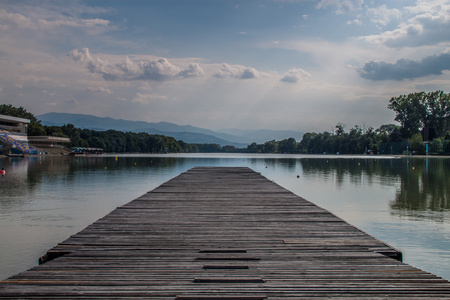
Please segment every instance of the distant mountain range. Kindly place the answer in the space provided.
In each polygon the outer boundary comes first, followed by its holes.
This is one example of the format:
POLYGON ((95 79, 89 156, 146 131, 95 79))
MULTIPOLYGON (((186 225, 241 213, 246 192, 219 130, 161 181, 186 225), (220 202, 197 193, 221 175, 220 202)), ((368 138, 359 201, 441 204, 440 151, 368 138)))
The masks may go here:
POLYGON ((110 129, 127 132, 145 132, 151 134, 157 134, 174 137, 177 140, 181 140, 187 143, 214 143, 222 146, 231 145, 242 148, 254 142, 260 144, 272 140, 281 140, 292 137, 299 141, 301 140, 303 133, 295 131, 285 130, 272 130, 262 129, 258 130, 236 129, 226 129, 215 131, 187 125, 178 125, 173 123, 163 122, 153 123, 141 121, 136 121, 99 117, 91 115, 63 113, 46 113, 35 117, 44 125, 49 126, 61 126, 67 124, 72 124, 76 127, 84 129, 90 129, 100 131, 108 130, 110 129))

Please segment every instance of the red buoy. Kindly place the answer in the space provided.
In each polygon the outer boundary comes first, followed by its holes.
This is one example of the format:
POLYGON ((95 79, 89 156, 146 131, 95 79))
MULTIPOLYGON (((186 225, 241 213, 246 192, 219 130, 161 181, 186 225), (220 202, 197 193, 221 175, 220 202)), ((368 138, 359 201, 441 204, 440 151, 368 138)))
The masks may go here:
POLYGON ((0 171, 0 175, 3 176, 6 174, 5 170, 3 169, 1 170, 0 171))

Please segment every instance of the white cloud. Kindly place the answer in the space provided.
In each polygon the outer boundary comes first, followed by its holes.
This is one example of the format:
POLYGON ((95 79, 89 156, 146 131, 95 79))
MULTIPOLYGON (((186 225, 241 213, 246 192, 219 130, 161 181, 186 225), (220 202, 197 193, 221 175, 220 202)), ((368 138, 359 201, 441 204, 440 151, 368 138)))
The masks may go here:
POLYGON ((358 25, 362 25, 362 21, 359 19, 354 19, 350 21, 347 21, 348 26, 349 25, 354 24, 358 25))
POLYGON ((54 91, 48 92, 50 91, 44 90, 41 92, 44 94, 46 94, 50 96, 55 96, 56 94, 56 92, 54 91))
POLYGON ((102 87, 87 87, 86 90, 90 92, 100 93, 111 94, 113 93, 110 89, 102 87))
POLYGON ((404 8, 412 13, 417 14, 419 14, 425 12, 437 12, 448 9, 449 4, 449 0, 417 0, 416 5, 414 6, 408 6, 404 8))
POLYGON ((134 103, 147 104, 149 103, 149 100, 165 100, 168 98, 165 96, 154 94, 145 94, 137 93, 136 97, 132 99, 133 104, 134 103))
POLYGON ((107 28, 110 24, 110 21, 98 18, 88 19, 81 19, 71 16, 69 16, 53 11, 51 15, 48 11, 44 15, 40 9, 40 14, 31 11, 27 11, 23 13, 8 11, 4 9, 0 9, 0 30, 19 29, 23 29, 35 31, 42 30, 57 30, 63 27, 80 28, 89 30, 103 28, 107 28))
POLYGON ((164 80, 176 77, 181 71, 180 68, 171 63, 165 58, 161 58, 156 60, 142 61, 138 62, 138 66, 134 65, 133 68, 137 67, 138 69, 143 71, 143 73, 134 78, 139 79, 164 80))
POLYGON ((305 71, 301 69, 295 68, 291 68, 288 72, 284 74, 281 80, 282 82, 291 83, 297 83, 304 80, 312 75, 310 75, 310 74, 305 71))
POLYGON ((383 5, 376 7, 372 8, 368 8, 366 11, 367 14, 370 18, 373 23, 378 24, 384 26, 388 25, 391 21, 396 19, 400 19, 402 15, 400 11, 398 9, 392 8, 394 9, 389 9, 384 3, 383 5))
POLYGON ((364 0, 321 0, 316 6, 317 9, 324 9, 330 7, 334 9, 336 14, 341 14, 353 12, 361 9, 364 2, 364 0))
POLYGON ((33 29, 34 27, 35 22, 34 22, 28 17, 24 15, 19 13, 9 12, 4 9, 0 9, 0 29, 3 30, 7 30, 15 27, 29 29, 33 29))
MULTIPOLYGON (((447 1, 418 1, 417 6, 406 7, 406 10, 413 14, 409 19, 400 23, 394 30, 382 32, 382 34, 366 36, 362 38, 368 42, 374 44, 383 44, 392 47, 417 47, 425 45, 435 45, 444 42, 450 42, 450 3, 447 1)), ((378 23, 382 24, 394 17, 395 12, 390 13, 385 20, 378 19, 378 23)), ((383 13, 378 10, 377 14, 383 13)))
POLYGON ((57 28, 61 26, 66 26, 76 28, 90 28, 98 26, 106 26, 110 25, 108 20, 98 19, 99 18, 93 19, 83 19, 69 18, 71 19, 51 20, 38 20, 37 24, 43 28, 44 29, 48 29, 57 28))
POLYGON ((178 75, 183 78, 196 77, 200 77, 204 75, 205 73, 205 71, 197 64, 196 63, 192 63, 185 69, 181 71, 180 71, 178 75))
POLYGON ((256 78, 260 77, 260 73, 256 70, 254 68, 241 66, 237 65, 233 65, 225 64, 225 63, 221 65, 219 70, 214 74, 214 77, 219 78, 226 78, 245 79, 249 79, 256 78))
POLYGON ((91 56, 88 48, 84 48, 80 51, 77 49, 72 50, 69 54, 75 62, 81 62, 85 64, 88 70, 92 73, 102 75, 103 79, 110 81, 148 80, 161 81, 179 78, 186 78, 203 76, 204 72, 200 65, 193 63, 183 69, 183 68, 170 62, 167 58, 149 59, 131 59, 130 57, 126 57, 124 61, 118 63, 112 62, 96 57, 91 56))
MULTIPOLYGON (((16 105, 27 104, 27 109, 37 114, 52 111, 66 111, 140 120, 165 121, 217 128, 230 126, 288 128, 303 129, 314 124, 313 130, 323 130, 340 121, 356 125, 358 120, 364 120, 375 127, 381 122, 393 122, 386 105, 390 97, 416 89, 417 84, 425 81, 429 87, 433 83, 440 89, 448 90, 450 74, 445 63, 448 57, 440 54, 450 47, 449 40, 448 1, 411 1, 407 9, 396 6, 403 1, 387 2, 383 6, 376 1, 320 0, 286 0, 284 6, 301 4, 295 11, 295 20, 288 20, 290 14, 283 15, 283 23, 278 23, 275 15, 268 15, 271 19, 271 30, 263 32, 252 23, 232 24, 226 23, 226 28, 217 27, 222 44, 217 46, 216 40, 207 38, 211 32, 202 23, 198 28, 199 32, 181 31, 167 36, 163 25, 151 27, 149 18, 139 20, 134 10, 123 10, 113 2, 106 5, 112 10, 106 13, 84 5, 80 2, 43 1, 40 5, 34 5, 32 0, 19 1, 0 1, 0 63, 1 101, 12 99, 16 105), (248 32, 253 36, 251 40, 235 37, 248 32), (438 44, 428 47, 403 47, 430 44, 431 40, 438 44), (240 48, 242 52, 230 52, 221 45, 235 49, 240 48), (435 62, 433 70, 425 68, 430 61, 435 62), (181 45, 186 41, 193 41, 185 50, 181 45), (376 29, 374 23, 381 34, 370 36, 376 29), (344 26, 347 20, 352 24, 361 26, 344 26), (354 34, 367 35, 359 40, 354 34), (116 28, 121 28, 112 34, 107 32, 116 28), (145 51, 159 56, 143 55, 145 51), (80 40, 87 48, 81 50, 80 40), (328 22, 314 23, 326 18, 328 22), (67 50, 75 49, 67 56, 67 50)), ((244 14, 254 13, 241 5, 240 11, 244 14)), ((150 9, 155 5, 150 2, 141 6, 150 9)))

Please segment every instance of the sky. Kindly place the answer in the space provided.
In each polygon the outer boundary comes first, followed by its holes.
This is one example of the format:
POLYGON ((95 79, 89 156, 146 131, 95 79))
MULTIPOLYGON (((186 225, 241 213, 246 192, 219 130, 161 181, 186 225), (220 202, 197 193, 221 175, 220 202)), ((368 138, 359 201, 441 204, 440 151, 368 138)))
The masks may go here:
POLYGON ((0 103, 21 106, 36 115, 52 112, 78 113, 121 119, 154 122, 168 122, 217 130, 226 128, 292 130, 307 132, 331 131, 339 122, 347 131, 355 125, 365 128, 394 123, 395 113, 387 108, 390 98, 421 91, 450 90, 450 0, 391 0, 387 1, 347 0, 158 0, 149 1, 101 0, 92 1, 0 0, 0 103))

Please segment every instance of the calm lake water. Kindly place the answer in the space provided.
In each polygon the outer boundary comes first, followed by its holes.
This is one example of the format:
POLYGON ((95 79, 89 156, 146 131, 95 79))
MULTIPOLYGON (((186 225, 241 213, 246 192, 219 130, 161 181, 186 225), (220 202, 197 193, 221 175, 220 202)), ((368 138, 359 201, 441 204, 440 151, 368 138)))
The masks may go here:
POLYGON ((6 176, 0 178, 0 280, 37 265, 38 258, 51 248, 116 208, 140 196, 179 174, 195 166, 247 166, 291 191, 328 210, 350 223, 403 252, 404 262, 450 280, 450 158, 411 158, 280 155, 262 155, 190 154, 186 155, 132 155, 76 157, 54 157, 0 158, 0 168, 5 168, 6 176))

